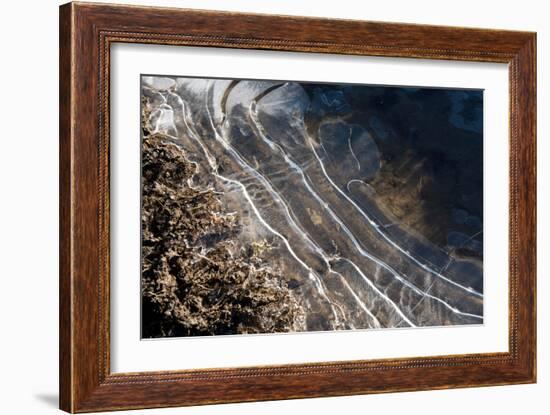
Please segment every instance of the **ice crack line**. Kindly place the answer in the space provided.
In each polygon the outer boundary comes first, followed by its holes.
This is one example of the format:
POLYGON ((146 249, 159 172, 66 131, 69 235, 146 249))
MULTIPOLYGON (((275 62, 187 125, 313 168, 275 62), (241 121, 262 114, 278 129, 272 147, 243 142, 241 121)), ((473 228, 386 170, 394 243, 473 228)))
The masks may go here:
POLYGON ((348 145, 349 149, 351 153, 357 164, 358 170, 362 169, 361 168, 360 162, 356 156, 352 147, 351 138, 352 138, 353 128, 351 127, 349 128, 348 145))

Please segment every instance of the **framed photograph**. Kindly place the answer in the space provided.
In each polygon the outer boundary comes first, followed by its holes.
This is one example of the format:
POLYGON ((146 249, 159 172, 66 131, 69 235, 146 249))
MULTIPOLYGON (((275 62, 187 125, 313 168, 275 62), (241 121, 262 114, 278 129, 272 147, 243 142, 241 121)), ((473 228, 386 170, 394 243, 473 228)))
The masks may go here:
POLYGON ((82 3, 70 3, 60 7, 60 408, 70 413, 527 383, 536 382, 536 202, 536 34, 525 32, 82 3))

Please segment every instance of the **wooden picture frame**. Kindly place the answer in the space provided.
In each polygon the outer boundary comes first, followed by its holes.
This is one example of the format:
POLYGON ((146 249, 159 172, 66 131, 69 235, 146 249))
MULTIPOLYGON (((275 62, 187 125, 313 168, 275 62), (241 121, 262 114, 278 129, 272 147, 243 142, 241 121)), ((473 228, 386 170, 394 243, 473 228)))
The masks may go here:
POLYGON ((70 3, 60 7, 60 407, 68 413, 329 396, 527 383, 536 382, 536 33, 524 32, 265 15, 82 3, 70 3), (110 373, 109 301, 109 90, 110 46, 116 42, 310 52, 321 53, 507 63, 509 67, 510 142, 509 352, 376 360, 294 364, 278 366, 135 373, 110 373))

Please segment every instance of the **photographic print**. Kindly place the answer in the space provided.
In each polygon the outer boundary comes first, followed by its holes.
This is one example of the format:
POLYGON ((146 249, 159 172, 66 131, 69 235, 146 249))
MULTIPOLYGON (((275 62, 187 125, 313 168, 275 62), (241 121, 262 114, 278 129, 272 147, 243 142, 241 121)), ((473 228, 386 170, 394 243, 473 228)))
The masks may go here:
POLYGON ((179 76, 145 75, 141 76, 141 306, 142 338, 155 338, 469 325, 483 323, 483 90, 265 80, 213 79, 179 76))

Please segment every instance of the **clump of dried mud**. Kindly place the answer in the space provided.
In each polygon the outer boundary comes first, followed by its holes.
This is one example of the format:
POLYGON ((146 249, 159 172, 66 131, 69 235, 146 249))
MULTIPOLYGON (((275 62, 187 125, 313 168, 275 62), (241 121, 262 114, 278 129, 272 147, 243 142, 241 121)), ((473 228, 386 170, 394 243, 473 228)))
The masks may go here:
POLYGON ((147 122, 148 116, 145 101, 143 118, 142 173, 142 338, 204 335, 287 332, 295 330, 304 323, 304 310, 285 282, 281 273, 269 265, 262 255, 270 248, 263 240, 240 247, 235 244, 240 228, 238 217, 225 212, 217 194, 212 189, 197 189, 189 184, 197 167, 186 158, 179 146, 160 134, 151 134, 147 122))

